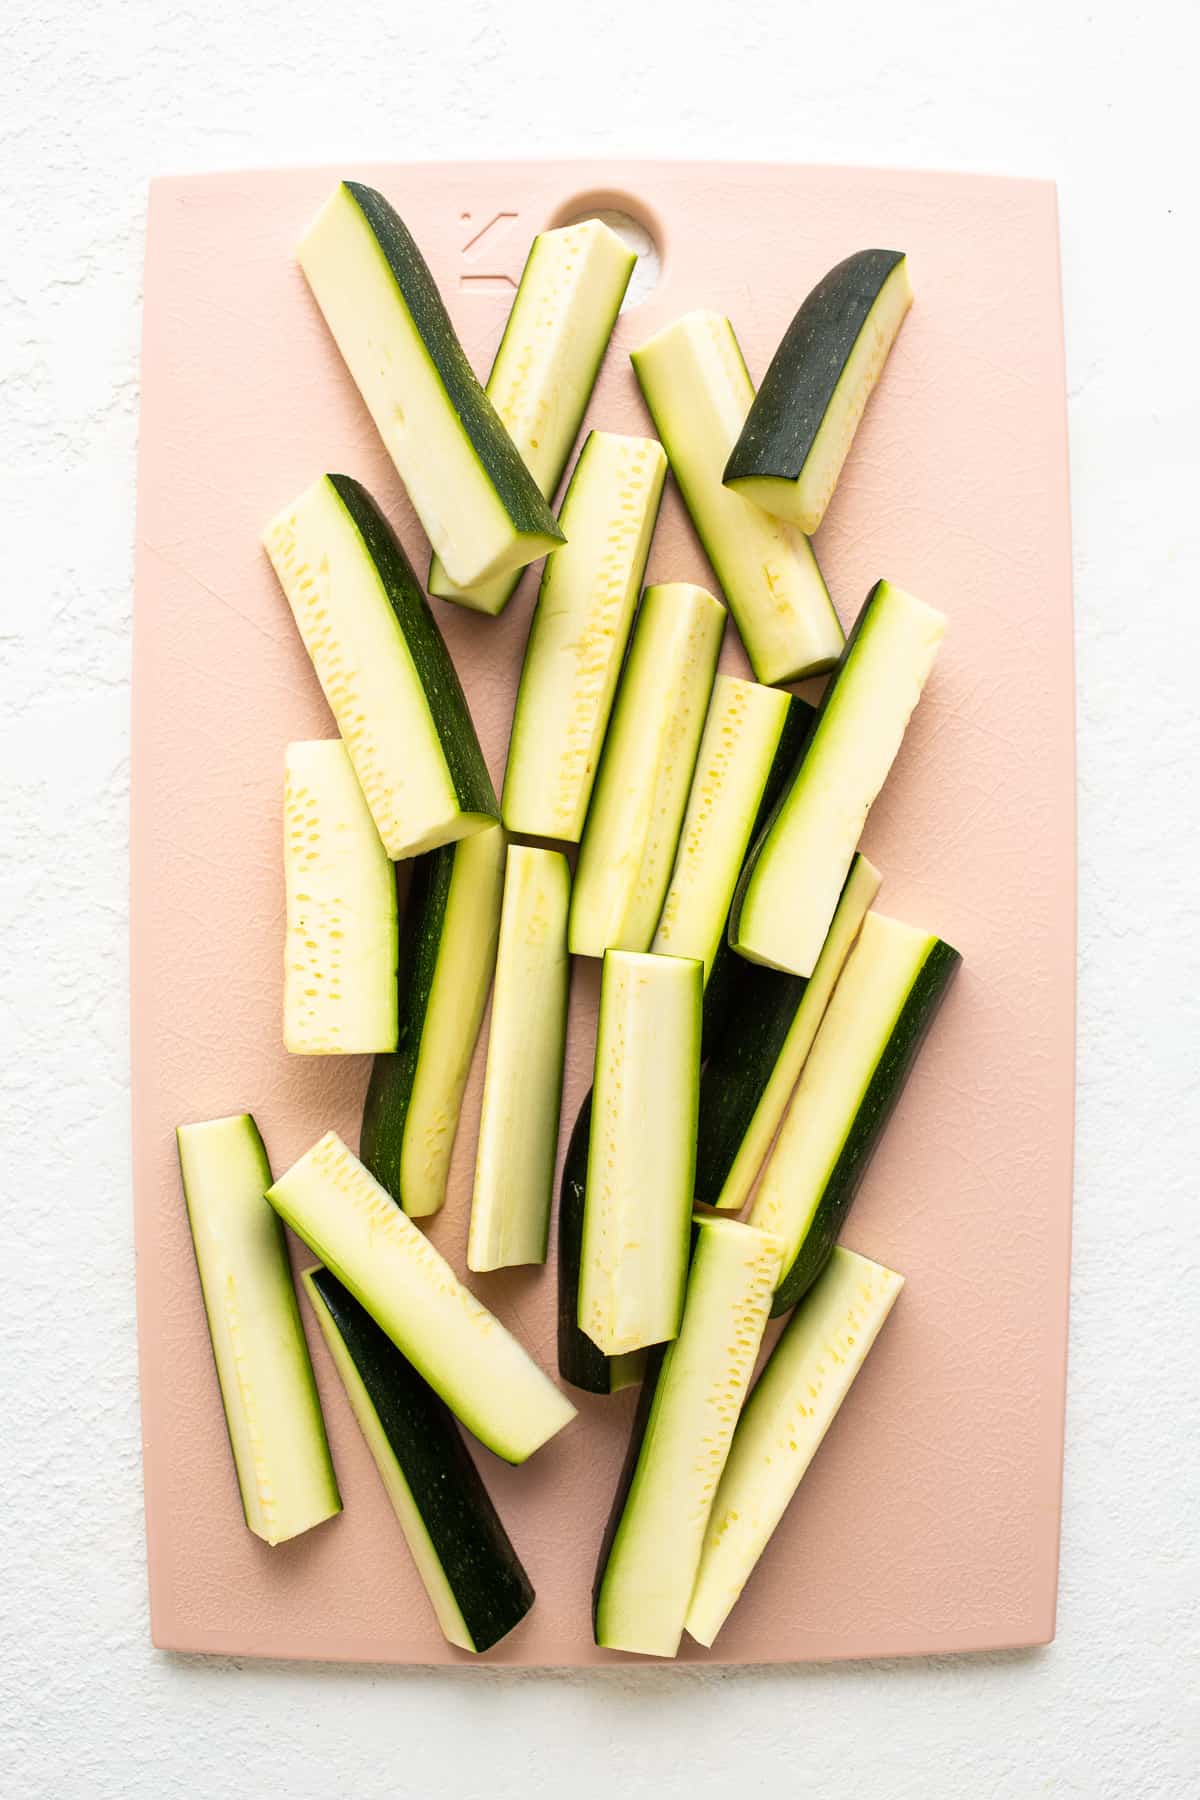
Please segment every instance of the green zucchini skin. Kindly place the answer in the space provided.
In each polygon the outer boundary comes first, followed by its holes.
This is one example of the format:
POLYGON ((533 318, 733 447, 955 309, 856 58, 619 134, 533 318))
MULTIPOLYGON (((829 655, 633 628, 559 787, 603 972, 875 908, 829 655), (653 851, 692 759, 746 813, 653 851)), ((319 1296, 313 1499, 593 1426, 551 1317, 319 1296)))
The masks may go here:
POLYGON ((365 1098, 360 1141, 360 1159, 375 1178, 401 1204, 401 1168, 406 1121, 415 1081, 424 1025, 436 970, 443 925, 454 869, 455 845, 448 845, 413 859, 407 900, 402 917, 398 956, 400 1012, 396 1051, 375 1055, 365 1098))
POLYGON ((725 482, 765 475, 795 481, 813 448, 844 368, 889 275, 905 257, 904 252, 870 248, 850 256, 827 273, 801 304, 773 357, 725 469, 725 482))
POLYGON ((541 534, 563 541, 553 513, 473 371, 455 331, 430 270, 407 226, 383 196, 371 187, 348 180, 343 185, 359 209, 380 248, 461 425, 514 526, 522 533, 541 534))
POLYGON ((579 1327, 577 1317, 592 1096, 589 1089, 572 1129, 561 1175, 558 1235, 557 1291, 558 1295, 558 1367, 562 1378, 587 1392, 608 1395, 611 1390, 610 1360, 579 1327))
POLYGON ((914 981, 875 1069, 814 1213, 806 1235, 776 1291, 771 1313, 775 1317, 791 1309, 808 1292, 828 1261, 875 1150, 894 1111, 912 1067, 962 960, 960 953, 937 938, 914 981))
MULTIPOLYGON (((753 848, 801 757, 809 733, 816 719, 816 708, 801 698, 793 696, 775 754, 765 782, 749 840, 753 848)), ((713 959, 705 989, 702 1034, 702 1059, 716 1052, 733 1006, 741 993, 746 973, 756 967, 733 953, 724 937, 713 959)))
POLYGON ((534 1604, 534 1591, 447 1406, 356 1300, 326 1268, 314 1270, 310 1278, 332 1318, 361 1379, 417 1507, 477 1652, 486 1651, 515 1627, 534 1604))
POLYGON ((462 810, 499 819, 499 806, 460 681, 430 607, 399 540, 371 495, 352 477, 332 473, 327 477, 357 530, 385 588, 425 694, 429 717, 438 735, 449 774, 462 810))
POLYGON ((401 1206, 401 1171, 406 1123, 420 1056, 423 1031, 437 968, 443 927, 453 878, 456 844, 450 844, 397 866, 398 887, 407 880, 407 897, 399 896, 402 907, 398 954, 399 1023, 396 1051, 375 1055, 364 1104, 360 1144, 360 1160, 401 1206))
POLYGON ((720 1035, 712 1045, 702 1076, 697 1142, 696 1199, 715 1206, 756 1110, 767 1080, 778 1059, 809 980, 749 963, 727 952, 737 983, 730 995, 720 1035))

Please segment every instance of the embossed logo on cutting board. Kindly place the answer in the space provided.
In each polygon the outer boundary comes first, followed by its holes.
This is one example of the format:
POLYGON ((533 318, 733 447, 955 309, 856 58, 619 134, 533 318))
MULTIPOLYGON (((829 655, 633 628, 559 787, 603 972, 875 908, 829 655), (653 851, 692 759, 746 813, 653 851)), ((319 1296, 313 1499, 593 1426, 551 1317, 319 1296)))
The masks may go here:
MULTIPOLYGON (((459 287, 485 292, 513 289, 517 284, 516 277, 503 267, 513 253, 510 238, 512 227, 518 216, 515 211, 500 211, 474 230, 462 245, 461 254, 463 263, 467 265, 459 274, 459 287)), ((472 214, 463 212, 459 221, 468 228, 473 224, 472 214)))

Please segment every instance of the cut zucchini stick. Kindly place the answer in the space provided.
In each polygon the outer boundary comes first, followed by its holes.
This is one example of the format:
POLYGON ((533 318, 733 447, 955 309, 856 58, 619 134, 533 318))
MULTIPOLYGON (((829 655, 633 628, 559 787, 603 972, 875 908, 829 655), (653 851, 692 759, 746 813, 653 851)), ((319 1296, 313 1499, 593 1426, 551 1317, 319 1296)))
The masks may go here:
POLYGON ((918 1051, 962 958, 940 939, 874 912, 868 913, 823 1017, 749 1214, 752 1223, 777 1234, 783 1246, 782 1273, 773 1311, 782 1313, 802 1298, 824 1267, 877 1144, 896 1105, 918 1051))
POLYGON ((486 1446, 510 1463, 521 1463, 569 1421, 575 1409, 498 1320, 457 1278, 449 1264, 333 1132, 328 1133, 268 1190, 267 1197, 275 1210, 353 1295, 462 1422, 486 1446))
POLYGON ((347 749, 385 849, 394 861, 463 837, 498 819, 499 809, 462 689, 439 631, 401 546, 370 495, 348 476, 323 476, 268 526, 263 540, 347 749))
POLYGON ((559 1213, 557 1273, 558 1307, 558 1363, 560 1375, 573 1385, 591 1393, 611 1395, 643 1380, 647 1353, 640 1350, 608 1358, 578 1325, 578 1301, 592 1095, 589 1089, 572 1129, 561 1178, 559 1213))
POLYGON ((665 1349, 652 1393, 647 1383, 640 1441, 637 1422, 630 1452, 628 1487, 618 1495, 600 1560, 594 1598, 595 1640, 604 1647, 670 1657, 677 1652, 702 1551, 709 1515, 762 1339, 779 1264, 779 1244, 771 1235, 733 1221, 709 1219, 699 1223, 682 1327, 677 1340, 665 1349))
POLYGON ((818 716, 792 780, 754 848, 738 886, 730 916, 729 942, 746 959, 801 976, 810 976, 823 943, 871 805, 885 782, 938 651, 947 623, 942 615, 900 589, 880 580, 871 591, 846 646, 845 654, 825 693, 818 716))
MULTIPOLYGON (((775 755, 770 764, 747 842, 753 846, 790 778, 816 715, 816 708, 793 695, 775 755)), ((728 941, 728 907, 705 986, 702 1056, 707 1058, 721 1039, 730 1007, 748 971, 753 967, 731 950, 728 941)), ((734 882, 734 893, 741 872, 740 868, 734 882)))
POLYGON ((224 1410, 246 1525, 270 1546, 291 1539, 342 1510, 293 1284, 283 1229, 264 1196, 272 1180, 265 1149, 252 1116, 245 1114, 179 1127, 177 1139, 184 1192, 224 1410))
POLYGON ((444 847, 415 862, 400 939, 399 968, 400 1017, 397 1052, 375 1058, 364 1106, 359 1153, 367 1167, 411 1217, 426 1217, 442 1207, 465 1086, 494 970, 502 900, 506 840, 502 828, 494 826, 456 844, 444 847))
POLYGON ((650 945, 667 890, 712 685, 726 615, 725 610, 705 589, 679 582, 646 589, 601 759, 578 861, 569 922, 571 953, 598 956, 611 948, 645 952, 650 945))
POLYGON ((838 1246, 820 1278, 781 1336, 741 1415, 711 1513, 701 1561, 685 1624, 690 1637, 711 1647, 786 1510, 866 1358, 903 1285, 903 1276, 838 1246))
POLYGON ((448 1408, 349 1292, 328 1270, 316 1267, 301 1278, 355 1416, 374 1459, 440 1627, 449 1642, 467 1651, 485 1652, 518 1624, 533 1604, 534 1592, 448 1408))
POLYGON ((714 684, 693 775, 671 877, 650 948, 656 953, 700 959, 706 986, 724 938, 730 904, 773 770, 794 765, 811 708, 786 692, 720 673, 714 684))
POLYGON ((502 799, 503 817, 510 831, 578 843, 582 831, 647 560, 666 473, 666 456, 656 440, 591 432, 578 459, 560 513, 568 543, 547 560, 530 629, 515 708, 502 799))
POLYGON ((527 565, 561 541, 561 535, 542 492, 470 367, 425 260, 402 220, 378 192, 355 182, 342 182, 308 230, 297 251, 302 270, 432 545, 452 580, 464 587, 527 565))
POLYGON ((689 1251, 694 1178, 702 997, 701 966, 697 961, 610 950, 604 960, 598 1021, 579 1290, 578 1324, 600 1350, 609 1356, 665 1342, 676 1335, 681 1317, 689 1251))
MULTIPOLYGON (((637 257, 604 222, 591 218, 535 237, 485 390, 544 497, 551 499, 559 483, 585 411, 637 257)), ((492 616, 502 611, 520 579, 520 570, 465 589, 454 585, 435 554, 429 574, 429 592, 492 616)))
POLYGON ((769 515, 723 485, 725 466, 754 400, 754 389, 729 320, 711 312, 693 312, 672 324, 631 355, 638 380, 694 526, 730 608, 757 680, 771 685, 823 672, 834 665, 843 646, 843 633, 810 543, 796 528, 769 515))
POLYGON ((397 909, 395 873, 377 832, 341 738, 290 743, 285 755, 284 858, 287 919, 284 994, 284 1044, 294 1054, 344 1054, 394 1050, 397 1039, 397 909))
POLYGON ((773 357, 725 469, 724 482, 738 494, 811 534, 820 526, 858 426, 913 297, 906 258, 902 252, 872 249, 855 253, 828 272, 801 305, 773 357))
POLYGON ((570 965, 565 941, 571 879, 565 859, 558 851, 511 845, 508 851, 466 1261, 473 1272, 545 1261, 562 1091, 570 965))
POLYGON ((848 955, 881 883, 880 873, 864 856, 856 855, 813 975, 806 980, 731 958, 735 981, 721 1035, 713 1045, 701 1081, 697 1152, 697 1199, 724 1209, 741 1210, 767 1155, 848 955))

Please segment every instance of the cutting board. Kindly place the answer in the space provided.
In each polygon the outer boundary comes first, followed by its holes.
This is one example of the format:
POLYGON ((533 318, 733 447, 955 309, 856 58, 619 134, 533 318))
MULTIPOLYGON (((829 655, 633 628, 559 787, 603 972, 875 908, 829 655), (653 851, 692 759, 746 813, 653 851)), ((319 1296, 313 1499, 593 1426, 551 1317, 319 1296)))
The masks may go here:
MULTIPOLYGON (((367 1059, 289 1058, 280 1045, 283 905, 280 821, 284 743, 334 729, 258 538, 264 521, 323 470, 353 473, 381 500, 420 572, 428 547, 296 266, 292 246, 338 177, 366 179, 393 200, 424 248, 476 370, 486 376, 532 235, 605 206, 623 210, 650 231, 661 257, 658 286, 621 316, 586 423, 621 432, 649 432, 627 353, 662 325, 695 306, 729 313, 757 379, 800 300, 829 265, 866 244, 908 250, 917 297, 855 443, 816 547, 847 625, 878 575, 901 583, 949 615, 946 646, 864 842, 885 873, 881 907, 956 944, 966 962, 860 1194, 845 1241, 908 1277, 900 1302, 790 1511, 712 1653, 685 1642, 681 1660, 744 1663, 977 1650, 1047 1641, 1054 1627, 1067 1315, 1073 1092, 1074 873, 1072 635, 1064 381, 1055 190, 1044 183, 934 174, 751 165, 519 163, 360 167, 163 180, 151 188, 146 272, 134 651, 132 881, 134 1160, 147 1533, 154 1642, 165 1649, 400 1663, 470 1662, 443 1642, 311 1317, 305 1318, 346 1510, 335 1521, 272 1551, 242 1524, 180 1190, 173 1137, 177 1122, 253 1110, 278 1174, 330 1126, 355 1143, 367 1059)), ((530 1617, 485 1660, 527 1666, 631 1661, 592 1646, 589 1599, 596 1552, 633 1413, 631 1396, 579 1399, 579 1419, 519 1470, 478 1453, 486 1481, 539 1595, 530 1617)), ((537 571, 496 621, 434 601, 498 787, 537 571)), ((473 1278, 478 1293, 554 1369, 554 1267, 473 1278)), ((431 1235, 463 1270, 486 1021, 455 1149, 448 1202, 431 1235)), ((575 967, 562 1139, 591 1077, 597 966, 575 967)), ((670 487, 649 562, 651 579, 713 579, 670 487)), ((731 628, 723 665, 747 672, 731 628)))

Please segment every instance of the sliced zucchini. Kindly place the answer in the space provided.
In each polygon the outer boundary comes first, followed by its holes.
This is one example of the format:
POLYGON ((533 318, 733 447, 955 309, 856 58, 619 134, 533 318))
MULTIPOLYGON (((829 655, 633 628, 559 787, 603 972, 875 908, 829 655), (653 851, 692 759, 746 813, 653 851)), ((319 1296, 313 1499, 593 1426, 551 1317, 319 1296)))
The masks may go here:
POLYGON ((563 1076, 570 965, 565 941, 571 877, 564 857, 557 851, 510 844, 508 850, 466 1261, 473 1272, 544 1261, 546 1256, 563 1076))
POLYGON ((740 880, 730 914, 729 943, 746 959, 804 977, 812 974, 870 808, 887 777, 939 649, 946 625, 944 616, 893 585, 880 580, 871 590, 835 675, 828 686, 815 723, 793 777, 757 841, 740 880))
POLYGON ((786 692, 725 674, 718 674, 712 691, 667 891, 650 947, 655 953, 700 959, 706 987, 724 941, 730 903, 773 772, 793 765, 812 709, 786 692))
POLYGON ((384 847, 393 860, 407 857, 476 832, 498 818, 499 809, 462 689, 433 616, 398 540, 367 491, 348 476, 324 475, 268 526, 263 540, 346 746, 384 847))
POLYGON ((395 873, 376 830, 341 738, 290 743, 285 754, 284 847, 286 930, 284 998, 284 1044, 294 1054, 343 1054, 393 1050, 397 1040, 397 910, 395 873))
MULTIPOLYGON (((769 766, 747 842, 752 847, 792 773, 816 714, 816 708, 793 695, 775 754, 769 766)), ((728 941, 728 908, 705 985, 703 1055, 706 1059, 720 1040, 730 1008, 739 989, 753 967, 731 951, 728 941)), ((733 887, 740 877, 740 868, 733 887)))
POLYGON ((666 893, 711 690, 726 616, 724 607, 704 590, 687 583, 670 583, 646 589, 604 746, 579 855, 568 926, 571 953, 598 956, 612 948, 645 952, 651 942, 666 893))
POLYGON ((647 1382, 642 1418, 635 1425, 625 1491, 619 1491, 599 1563, 594 1598, 594 1639, 604 1647, 670 1657, 677 1652, 702 1551, 709 1514, 762 1339, 779 1264, 780 1244, 769 1234, 728 1219, 699 1222, 682 1326, 678 1338, 666 1347, 653 1387, 647 1382))
POLYGON ((781 1313, 800 1300, 824 1268, 876 1146, 897 1103, 919 1049, 961 960, 958 952, 938 938, 871 911, 867 915, 828 1004, 756 1194, 749 1220, 778 1236, 783 1246, 782 1272, 773 1311, 781 1313))
POLYGON ((495 964, 503 892, 505 833, 497 826, 428 854, 414 863, 400 938, 399 963, 400 1013, 396 1052, 375 1057, 365 1099, 359 1154, 370 1171, 412 1218, 428 1216, 442 1207, 465 1086, 495 964))
POLYGON ((457 1278, 452 1268, 333 1131, 329 1132, 267 1191, 269 1203, 350 1292, 463 1423, 485 1445, 511 1464, 522 1462, 574 1417, 574 1408, 493 1314, 457 1278))
POLYGON ((342 1510, 280 1222, 263 1196, 272 1181, 266 1153, 252 1116, 245 1114, 178 1127, 177 1139, 184 1193, 223 1406, 246 1525, 270 1546, 291 1539, 342 1510))
POLYGON ((298 246, 298 259, 320 309, 401 478, 433 548, 453 581, 465 587, 525 566, 563 541, 547 501, 473 372, 426 263, 403 221, 377 191, 356 182, 341 182, 298 246))
MULTIPOLYGON (((542 493, 549 500, 558 486, 580 425, 637 257, 603 221, 589 218, 535 237, 485 391, 542 493)), ((492 616, 503 610, 520 579, 520 570, 465 589, 454 585, 435 554, 429 574, 429 592, 492 616)))
POLYGON ((604 958, 597 1032, 578 1303, 578 1325, 607 1357, 671 1340, 679 1328, 687 1273, 694 1176, 702 1001, 701 965, 694 960, 610 950, 604 958))
POLYGON ((357 1421, 372 1454, 442 1632, 450 1643, 471 1652, 485 1652, 514 1628, 532 1607, 535 1594, 447 1406, 356 1300, 327 1269, 315 1267, 301 1278, 357 1421))
POLYGON ((902 1276, 842 1247, 836 1247, 821 1276, 778 1341, 741 1414, 708 1523, 701 1560, 686 1619, 687 1633, 700 1643, 711 1647, 785 1512, 903 1286, 902 1276))
POLYGON ((655 439, 590 432, 574 469, 559 516, 569 542, 547 560, 530 629, 514 713, 502 799, 502 814, 509 830, 576 843, 581 836, 653 534, 666 472, 666 456, 655 439))
POLYGON ((715 312, 690 312, 631 354, 638 381, 695 528, 731 610, 757 680, 771 685, 823 672, 834 665, 843 647, 843 633, 811 546, 798 529, 766 513, 723 485, 725 466, 754 400, 754 389, 729 321, 715 312))
POLYGON ((577 1387, 592 1393, 613 1394, 642 1381, 647 1354, 644 1349, 610 1357, 601 1352, 578 1324, 578 1303, 592 1095, 589 1089, 572 1129, 562 1173, 560 1192, 557 1273, 558 1309, 558 1363, 560 1375, 577 1387))
POLYGON ((773 1141, 844 964, 882 881, 879 872, 864 856, 856 855, 812 976, 807 980, 730 958, 736 977, 721 1033, 712 1046, 701 1080, 697 1151, 696 1195, 699 1200, 723 1209, 741 1210, 773 1141))
POLYGON ((811 535, 821 524, 855 433, 913 297, 905 253, 871 248, 850 256, 827 273, 803 302, 771 361, 725 469, 724 480, 735 492, 811 535))

